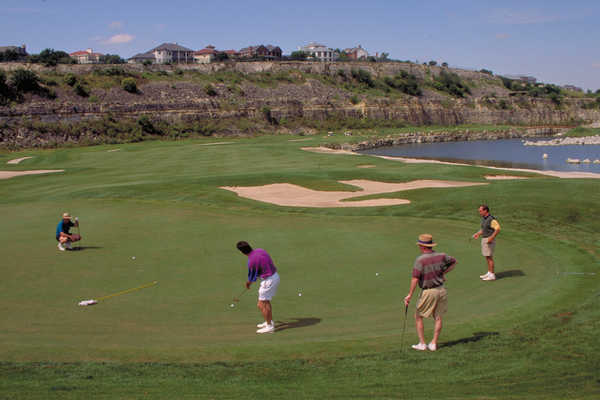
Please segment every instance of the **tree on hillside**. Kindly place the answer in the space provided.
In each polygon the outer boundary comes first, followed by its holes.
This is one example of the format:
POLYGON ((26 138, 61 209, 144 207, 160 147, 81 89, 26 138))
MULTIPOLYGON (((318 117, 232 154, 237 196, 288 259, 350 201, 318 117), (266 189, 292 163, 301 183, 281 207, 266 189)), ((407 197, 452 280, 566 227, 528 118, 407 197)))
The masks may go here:
POLYGON ((308 58, 309 54, 303 51, 295 51, 291 53, 290 58, 290 59, 295 60, 305 60, 308 58))
POLYGON ((70 57, 69 54, 63 51, 56 51, 53 49, 47 48, 41 52, 37 55, 29 55, 28 61, 32 63, 41 63, 47 66, 54 66, 58 64, 75 64, 78 62, 70 57))
POLYGON ((100 63, 109 64, 123 64, 127 62, 123 59, 118 55, 107 54, 100 57, 100 63))

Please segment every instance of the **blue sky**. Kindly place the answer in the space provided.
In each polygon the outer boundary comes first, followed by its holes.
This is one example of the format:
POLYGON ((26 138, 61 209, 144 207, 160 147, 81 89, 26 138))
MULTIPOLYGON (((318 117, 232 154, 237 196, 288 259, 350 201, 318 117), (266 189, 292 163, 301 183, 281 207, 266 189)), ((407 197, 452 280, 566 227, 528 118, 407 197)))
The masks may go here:
POLYGON ((150 49, 164 42, 175 42, 198 51, 210 43, 220 49, 239 49, 250 45, 271 44, 280 46, 286 55, 312 40, 334 48, 354 47, 360 43, 370 54, 385 52, 395 59, 423 62, 433 60, 453 66, 475 69, 486 68, 498 74, 529 74, 546 83, 571 84, 594 91, 600 88, 600 0, 565 0, 444 1, 360 0, 250 1, 228 0, 224 1, 178 0, 161 1, 109 0, 98 1, 36 0, 0 0, 0 46, 26 44, 29 53, 38 53, 47 47, 70 52, 91 48, 100 53, 118 54, 125 58, 150 49))

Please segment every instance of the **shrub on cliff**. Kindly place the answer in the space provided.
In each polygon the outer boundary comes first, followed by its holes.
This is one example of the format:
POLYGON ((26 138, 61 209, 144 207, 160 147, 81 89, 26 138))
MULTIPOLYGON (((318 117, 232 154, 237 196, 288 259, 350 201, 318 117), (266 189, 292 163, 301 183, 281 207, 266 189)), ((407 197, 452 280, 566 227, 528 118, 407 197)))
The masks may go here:
POLYGON ((77 81, 77 79, 75 75, 71 73, 69 73, 64 76, 64 82, 68 85, 73 87, 77 81))
POLYGON ((121 81, 121 85, 124 90, 130 93, 138 93, 137 83, 136 83, 135 79, 131 78, 125 78, 121 81))
POLYGON ((36 73, 28 70, 22 69, 16 69, 12 74, 10 80, 10 84, 14 90, 18 93, 36 92, 40 90, 39 82, 39 78, 36 73))
POLYGON ((0 105, 4 105, 8 103, 12 96, 12 94, 11 90, 6 81, 6 75, 4 71, 0 69, 0 105))
POLYGON ((218 93, 217 92, 214 87, 210 84, 207 84, 204 89, 206 94, 212 97, 217 96, 218 93))
POLYGON ((441 70, 439 75, 435 76, 432 85, 435 89, 445 92, 457 97, 465 97, 466 94, 471 94, 470 88, 465 84, 457 74, 443 70, 441 70))
POLYGON ((385 84, 392 88, 396 89, 406 94, 414 96, 422 96, 422 91, 419 86, 419 83, 415 75, 409 73, 405 71, 401 71, 401 72, 393 77, 385 77, 384 80, 385 84))
POLYGON ((89 95, 89 90, 80 83, 76 83, 74 87, 74 90, 76 94, 82 97, 88 97, 89 95))

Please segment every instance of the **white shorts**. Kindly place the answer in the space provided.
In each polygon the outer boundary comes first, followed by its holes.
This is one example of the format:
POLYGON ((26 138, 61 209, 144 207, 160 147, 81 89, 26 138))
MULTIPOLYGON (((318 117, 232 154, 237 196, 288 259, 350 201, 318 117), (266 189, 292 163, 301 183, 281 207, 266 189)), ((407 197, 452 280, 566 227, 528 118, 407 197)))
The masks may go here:
POLYGON ((274 295, 275 295, 280 282, 280 278, 277 272, 275 274, 261 281, 260 286, 258 291, 259 295, 258 300, 261 301, 270 301, 274 295))

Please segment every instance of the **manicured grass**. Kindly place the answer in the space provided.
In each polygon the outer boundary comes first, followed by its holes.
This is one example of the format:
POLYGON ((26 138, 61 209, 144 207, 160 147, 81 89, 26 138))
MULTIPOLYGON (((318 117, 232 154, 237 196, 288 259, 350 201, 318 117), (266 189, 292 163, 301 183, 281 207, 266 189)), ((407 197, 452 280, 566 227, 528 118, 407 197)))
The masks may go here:
MULTIPOLYGON (((66 169, 60 174, 21 177, 0 181, 0 204, 6 229, 1 231, 4 288, 0 293, 0 315, 5 322, 0 329, 0 387, 7 398, 307 398, 596 398, 599 394, 597 329, 599 320, 598 263, 600 237, 595 219, 600 207, 600 191, 596 180, 562 180, 540 177, 517 181, 490 181, 488 185, 455 189, 426 189, 382 196, 407 198, 413 203, 405 206, 344 209, 319 209, 279 207, 238 197, 218 187, 288 182, 320 190, 354 190, 338 180, 363 179, 397 182, 418 179, 446 179, 485 182, 486 168, 398 163, 371 157, 308 153, 299 149, 329 141, 328 137, 315 136, 296 143, 285 137, 159 142, 0 154, 3 170, 66 169), (412 303, 402 348, 403 304, 414 259, 418 254, 414 239, 422 232, 433 233, 440 248, 460 260, 448 279, 450 306, 442 335, 442 346, 437 353, 416 353, 408 347, 415 341, 412 303), (229 306, 245 282, 245 257, 234 248, 239 239, 270 251, 283 279, 274 303, 274 319, 287 328, 266 337, 255 334, 254 324, 260 320, 254 286, 234 309, 229 306), (485 270, 478 243, 468 238, 478 227, 477 205, 486 201, 503 224, 496 259, 500 280, 485 284, 477 278, 485 270), (63 253, 57 251, 53 233, 63 210, 80 217, 83 251, 63 253), (160 284, 83 309, 76 302, 126 290, 155 280, 160 284), (17 165, 5 165, 9 159, 35 156, 17 165), (366 162, 375 168, 356 168, 366 162)), ((427 337, 431 337, 432 322, 426 321, 427 337)))

